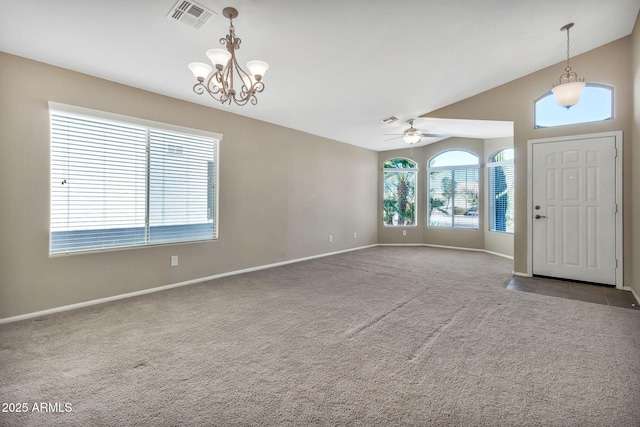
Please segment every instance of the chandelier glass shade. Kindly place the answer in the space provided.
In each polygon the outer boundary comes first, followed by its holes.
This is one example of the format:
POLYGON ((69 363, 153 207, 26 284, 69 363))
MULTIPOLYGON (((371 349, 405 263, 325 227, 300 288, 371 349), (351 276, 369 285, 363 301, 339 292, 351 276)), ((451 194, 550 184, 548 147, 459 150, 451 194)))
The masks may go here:
POLYGON ((193 62, 188 65, 198 82, 192 88, 197 95, 207 93, 214 99, 224 104, 231 104, 244 105, 248 103, 255 105, 258 101, 256 95, 264 90, 263 78, 269 66, 266 62, 258 60, 249 61, 246 65, 248 72, 243 69, 237 62, 236 51, 240 49, 241 39, 236 36, 232 20, 238 16, 238 11, 234 8, 228 7, 223 10, 223 15, 230 20, 229 34, 220 39, 220 43, 225 46, 227 50, 218 48, 210 49, 205 53, 213 66, 199 62, 193 62))
POLYGON ((560 76, 559 82, 553 85, 552 92, 554 95, 557 103, 562 107, 569 108, 578 103, 581 97, 582 91, 586 84, 583 79, 578 78, 577 74, 572 69, 569 62, 570 56, 570 29, 574 26, 573 22, 562 27, 561 30, 567 32, 567 64, 565 68, 565 72, 560 76))

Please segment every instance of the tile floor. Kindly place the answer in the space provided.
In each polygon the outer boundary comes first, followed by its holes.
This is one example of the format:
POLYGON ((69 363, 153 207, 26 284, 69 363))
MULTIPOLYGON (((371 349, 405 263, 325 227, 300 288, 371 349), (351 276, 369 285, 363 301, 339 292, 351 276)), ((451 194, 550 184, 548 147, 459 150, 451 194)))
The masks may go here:
POLYGON ((620 290, 613 287, 573 282, 537 277, 526 277, 514 276, 506 288, 508 290, 533 293, 588 302, 632 309, 640 309, 640 306, 630 291, 620 290))

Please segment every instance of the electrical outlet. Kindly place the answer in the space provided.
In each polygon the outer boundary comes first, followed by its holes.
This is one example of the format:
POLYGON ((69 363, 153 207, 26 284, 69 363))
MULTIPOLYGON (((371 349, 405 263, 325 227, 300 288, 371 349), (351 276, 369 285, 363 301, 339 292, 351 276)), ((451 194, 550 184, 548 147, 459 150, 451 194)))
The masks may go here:
POLYGON ((356 239, 357 237, 357 232, 354 232, 353 234, 353 238, 356 239))
POLYGON ((333 236, 331 235, 329 235, 329 242, 332 242, 333 240, 333 236))
POLYGON ((171 266, 173 267, 178 266, 179 260, 178 256, 176 254, 175 256, 171 256, 171 266))
POLYGON ((407 234, 406 230, 402 230, 402 235, 404 236, 408 235, 407 234))

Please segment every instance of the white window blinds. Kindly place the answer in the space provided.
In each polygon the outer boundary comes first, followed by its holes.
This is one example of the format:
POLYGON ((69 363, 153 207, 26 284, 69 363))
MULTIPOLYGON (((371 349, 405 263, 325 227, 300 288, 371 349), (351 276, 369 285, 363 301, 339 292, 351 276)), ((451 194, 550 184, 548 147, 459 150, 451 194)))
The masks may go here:
POLYGON ((459 168, 454 169, 442 168, 429 168, 429 203, 428 226, 433 227, 458 228, 478 228, 478 200, 479 196, 478 175, 479 168, 459 168))
POLYGON ((135 119, 130 122, 109 119, 51 108, 51 208, 50 253, 56 254, 156 244, 216 239, 216 221, 217 138, 199 132, 177 131, 148 126, 135 119))
POLYGON ((487 164, 489 183, 489 227, 490 231, 514 233, 514 170, 513 159, 501 162, 487 164))

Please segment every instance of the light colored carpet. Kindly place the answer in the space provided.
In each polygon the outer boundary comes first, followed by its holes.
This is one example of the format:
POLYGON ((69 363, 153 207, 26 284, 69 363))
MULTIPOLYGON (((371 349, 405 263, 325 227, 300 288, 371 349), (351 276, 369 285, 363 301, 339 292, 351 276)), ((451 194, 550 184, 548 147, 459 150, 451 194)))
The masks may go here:
POLYGON ((0 402, 36 402, 71 403, 72 413, 0 413, 0 426, 277 426, 281 425, 474 426, 640 426, 640 311, 504 290, 512 269, 510 260, 482 253, 430 248, 376 247, 49 316, 0 326, 0 402))

